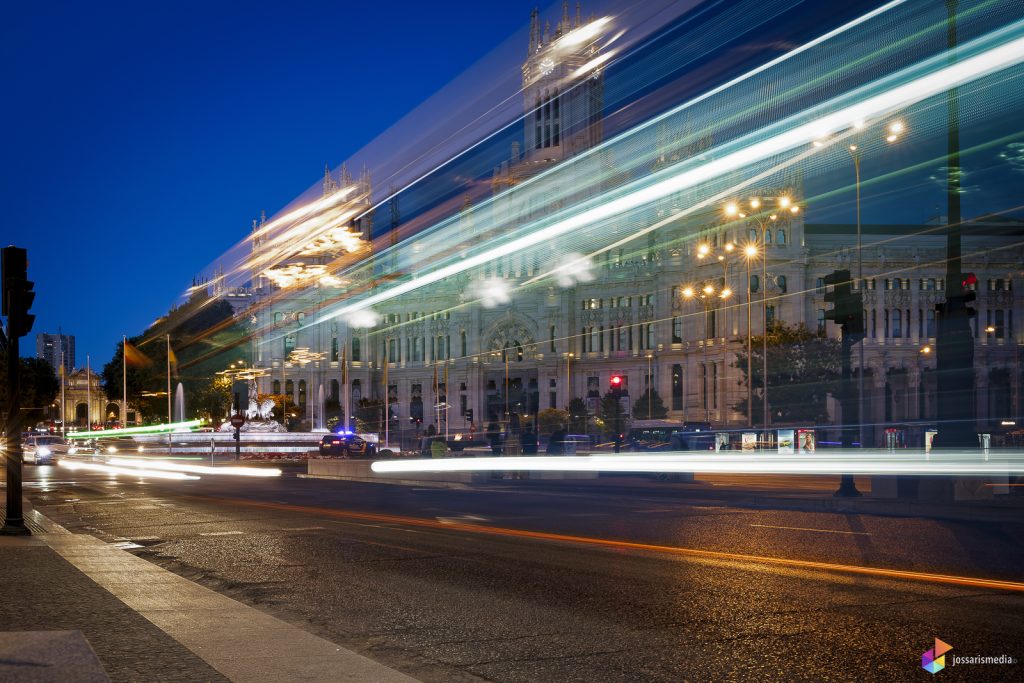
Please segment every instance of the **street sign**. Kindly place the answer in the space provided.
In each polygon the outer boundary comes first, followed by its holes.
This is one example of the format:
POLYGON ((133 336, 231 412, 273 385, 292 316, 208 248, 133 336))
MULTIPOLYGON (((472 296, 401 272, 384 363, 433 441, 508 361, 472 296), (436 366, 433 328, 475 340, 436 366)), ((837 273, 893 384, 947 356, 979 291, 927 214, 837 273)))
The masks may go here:
POLYGON ((246 420, 245 416, 240 413, 236 413, 231 416, 230 421, 231 424, 235 429, 239 429, 245 424, 246 420))

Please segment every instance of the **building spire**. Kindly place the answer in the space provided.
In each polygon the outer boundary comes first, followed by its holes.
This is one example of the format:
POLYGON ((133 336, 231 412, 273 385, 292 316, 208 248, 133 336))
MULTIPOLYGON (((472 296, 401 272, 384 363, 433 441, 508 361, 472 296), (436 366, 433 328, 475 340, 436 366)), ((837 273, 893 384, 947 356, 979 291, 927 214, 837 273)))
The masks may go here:
POLYGON ((576 4, 576 11, 574 28, 578 28, 582 25, 581 14, 581 2, 578 0, 576 4))
POLYGON ((531 13, 530 36, 530 41, 528 53, 528 57, 531 56, 540 49, 539 9, 535 8, 531 13))
POLYGON ((563 6, 562 19, 558 28, 558 33, 563 35, 567 33, 571 30, 571 26, 569 14, 569 4, 568 0, 563 0, 563 6))

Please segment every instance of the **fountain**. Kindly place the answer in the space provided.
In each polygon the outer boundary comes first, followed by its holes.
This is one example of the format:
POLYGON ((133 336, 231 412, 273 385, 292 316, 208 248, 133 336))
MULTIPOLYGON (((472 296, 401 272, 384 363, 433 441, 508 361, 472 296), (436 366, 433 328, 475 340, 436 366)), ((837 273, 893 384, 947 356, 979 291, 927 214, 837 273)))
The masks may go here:
POLYGON ((183 385, 180 381, 177 385, 174 395, 173 412, 173 421, 177 423, 185 421, 185 402, 183 385))
POLYGON ((312 431, 315 432, 325 432, 329 431, 324 427, 325 399, 324 387, 322 383, 319 385, 317 401, 315 405, 315 410, 314 423, 312 431))

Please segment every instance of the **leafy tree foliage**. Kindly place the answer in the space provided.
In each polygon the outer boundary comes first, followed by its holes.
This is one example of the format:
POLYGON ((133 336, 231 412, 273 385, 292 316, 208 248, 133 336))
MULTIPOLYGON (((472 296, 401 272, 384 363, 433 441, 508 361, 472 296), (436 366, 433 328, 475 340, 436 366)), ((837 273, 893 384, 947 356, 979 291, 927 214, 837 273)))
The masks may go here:
MULTIPOLYGON (((840 342, 812 332, 805 325, 789 326, 777 324, 769 329, 767 336, 768 396, 771 424, 811 424, 828 422, 827 396, 839 391, 841 370, 840 363, 840 342)), ((754 397, 752 403, 754 425, 763 423, 762 401, 764 386, 762 349, 764 337, 752 337, 753 370, 752 383, 754 397)), ((745 387, 748 373, 748 359, 745 352, 738 354, 733 367, 740 369, 742 376, 738 384, 745 387)), ((746 416, 748 403, 745 398, 734 408, 746 416)))
POLYGON ((588 413, 585 401, 581 398, 572 398, 568 406, 569 420, 569 429, 570 433, 579 434, 583 434, 587 432, 588 413))
MULTIPOLYGON (((215 386, 216 373, 225 369, 232 362, 245 359, 247 355, 245 344, 248 339, 244 326, 234 319, 232 307, 225 300, 213 298, 204 288, 196 289, 186 303, 170 310, 168 315, 158 320, 142 334, 129 338, 129 342, 149 358, 151 363, 145 367, 128 366, 126 376, 128 402, 139 409, 144 421, 165 421, 167 414, 167 348, 166 335, 170 334, 170 345, 178 361, 171 385, 172 393, 179 381, 184 385, 187 416, 201 415, 213 418, 222 415, 230 399, 224 400, 225 408, 219 407, 221 387, 215 386)), ((123 350, 119 341, 111 360, 103 368, 102 375, 105 393, 111 400, 122 398, 123 350)))
MULTIPOLYGON (((42 359, 21 357, 20 362, 20 404, 22 412, 22 426, 30 426, 41 418, 46 407, 50 405, 60 392, 60 382, 51 365, 42 359)), ((7 353, 0 350, 0 413, 7 414, 7 353)))
POLYGON ((610 391, 602 397, 600 404, 600 415, 604 423, 605 429, 609 436, 613 436, 618 433, 624 433, 629 416, 628 411, 622 408, 619 399, 614 396, 610 391))
POLYGON ((540 435, 549 435, 559 427, 566 428, 570 420, 570 415, 569 411, 552 408, 539 410, 537 417, 540 435))
POLYGON ((658 392, 652 387, 645 392, 633 406, 633 417, 636 419, 663 419, 667 417, 668 413, 658 392))

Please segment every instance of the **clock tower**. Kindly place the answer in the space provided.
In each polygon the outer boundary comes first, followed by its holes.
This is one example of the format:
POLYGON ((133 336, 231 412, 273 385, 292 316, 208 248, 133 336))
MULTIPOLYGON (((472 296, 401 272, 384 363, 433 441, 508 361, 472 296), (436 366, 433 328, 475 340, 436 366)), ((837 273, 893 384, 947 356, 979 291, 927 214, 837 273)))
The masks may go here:
POLYGON ((597 145, 602 138, 601 119, 603 103, 603 74, 600 64, 598 43, 604 37, 597 20, 581 20, 580 3, 576 4, 575 19, 570 18, 569 3, 565 0, 561 19, 552 34, 549 22, 542 31, 537 10, 532 13, 528 56, 522 68, 524 101, 524 140, 523 161, 529 163, 557 162, 597 145))

